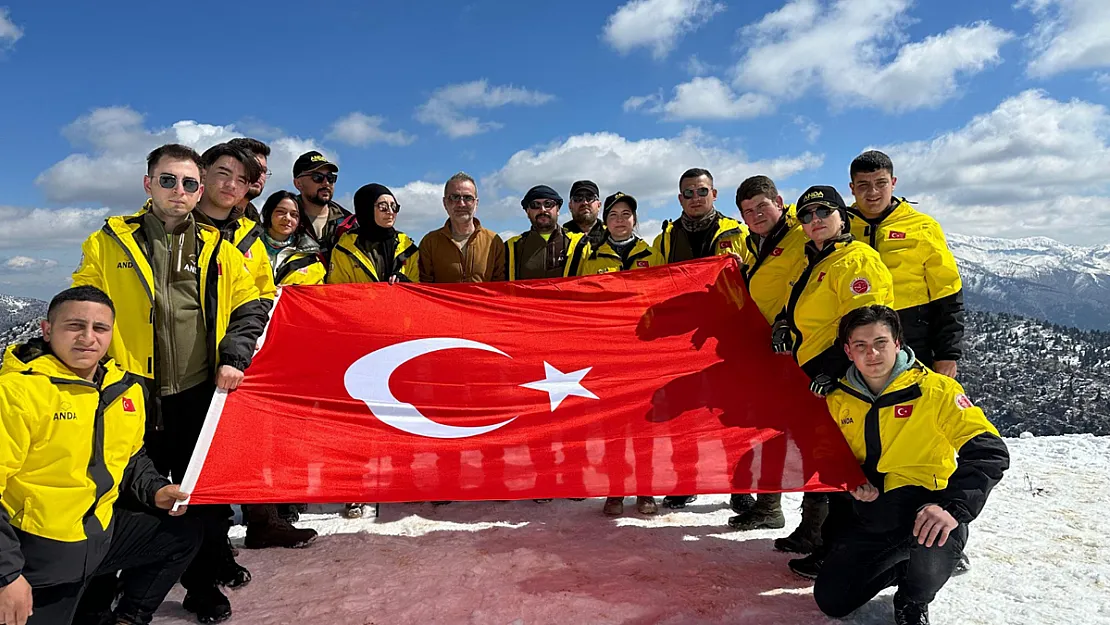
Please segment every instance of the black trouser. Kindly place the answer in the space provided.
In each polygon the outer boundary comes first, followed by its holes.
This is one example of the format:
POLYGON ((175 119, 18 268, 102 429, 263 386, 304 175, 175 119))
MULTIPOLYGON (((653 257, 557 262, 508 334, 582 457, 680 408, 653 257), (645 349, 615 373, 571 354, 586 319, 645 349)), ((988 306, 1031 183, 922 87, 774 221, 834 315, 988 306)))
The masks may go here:
MULTIPOLYGON (((215 390, 214 384, 207 382, 177 394, 160 398, 164 431, 149 432, 146 437, 148 454, 158 470, 176 483, 180 483, 184 476, 215 390)), ((203 526, 203 537, 200 550, 180 580, 186 589, 197 589, 216 585, 217 575, 221 565, 229 556, 227 537, 232 511, 228 504, 189 506, 186 516, 198 517, 203 526)))
MULTIPOLYGON (((116 616, 140 624, 150 623, 155 612, 193 557, 200 545, 200 523, 184 517, 177 518, 162 514, 130 511, 117 507, 114 512, 113 533, 107 554, 94 575, 111 576, 113 591, 116 584, 114 576, 116 571, 123 570, 118 583, 124 590, 124 595, 115 611, 116 616)), ((29 625, 68 625, 74 618, 85 587, 91 580, 33 588, 33 614, 28 621, 29 625)))
POLYGON ((838 618, 846 616, 869 601, 885 588, 895 585, 906 600, 919 603, 930 603, 951 576, 966 544, 968 533, 967 525, 962 523, 950 534, 944 546, 926 547, 918 544, 910 529, 903 528, 886 533, 870 533, 858 525, 843 528, 837 540, 828 551, 814 586, 814 597, 820 609, 827 615, 838 618))

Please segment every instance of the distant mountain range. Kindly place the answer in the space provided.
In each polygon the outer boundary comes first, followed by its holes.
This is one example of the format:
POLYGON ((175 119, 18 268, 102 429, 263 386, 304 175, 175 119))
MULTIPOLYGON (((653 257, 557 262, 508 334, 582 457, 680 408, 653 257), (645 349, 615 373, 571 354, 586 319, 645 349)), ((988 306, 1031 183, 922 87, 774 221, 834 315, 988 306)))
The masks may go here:
POLYGON ((46 315, 47 303, 36 299, 0 294, 0 334, 12 327, 30 322, 36 322, 46 315))

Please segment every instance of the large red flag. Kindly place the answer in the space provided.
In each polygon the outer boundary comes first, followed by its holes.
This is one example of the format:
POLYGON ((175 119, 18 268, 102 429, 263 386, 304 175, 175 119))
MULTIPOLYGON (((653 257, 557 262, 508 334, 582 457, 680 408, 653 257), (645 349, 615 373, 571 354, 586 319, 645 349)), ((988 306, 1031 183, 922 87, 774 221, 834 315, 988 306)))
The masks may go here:
POLYGON ((808 391, 808 382, 790 358, 771 352, 768 326, 746 292, 736 260, 724 257, 599 276, 506 283, 442 285, 370 284, 282 288, 261 348, 239 389, 215 399, 184 484, 194 503, 365 502, 546 498, 846 489, 864 482, 861 471, 823 403, 808 391))

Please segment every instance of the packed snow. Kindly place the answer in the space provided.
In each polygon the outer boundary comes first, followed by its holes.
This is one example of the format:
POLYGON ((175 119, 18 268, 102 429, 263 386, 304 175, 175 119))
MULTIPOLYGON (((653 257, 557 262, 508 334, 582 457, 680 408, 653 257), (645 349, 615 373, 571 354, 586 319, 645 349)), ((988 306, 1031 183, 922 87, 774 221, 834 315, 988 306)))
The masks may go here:
MULTIPOLYGON (((305 515, 300 525, 315 528, 322 536, 306 550, 241 550, 238 561, 253 572, 252 584, 231 592, 234 625, 305 623, 326 625, 469 624, 477 625, 618 624, 628 625, 793 624, 892 624, 891 590, 841 622, 822 615, 811 600, 812 582, 793 575, 785 566, 790 555, 773 551, 772 540, 789 532, 799 521, 800 494, 786 495, 787 529, 738 533, 727 528, 727 496, 703 496, 687 510, 644 517, 634 512, 634 500, 628 497, 624 517, 603 517, 600 500, 535 502, 459 502, 437 508, 428 503, 382 505, 378 519, 344 520, 330 508, 305 515)), ((973 570, 949 582, 931 607, 934 624, 1110 624, 1110 540, 1105 523, 1110 504, 1110 437, 1076 436, 1008 439, 1013 465, 972 527, 968 551, 973 570)), ((153 622, 158 625, 177 625, 196 622, 179 606, 184 593, 179 587, 171 594, 153 622)), ((245 528, 235 527, 232 536, 240 544, 245 528)))

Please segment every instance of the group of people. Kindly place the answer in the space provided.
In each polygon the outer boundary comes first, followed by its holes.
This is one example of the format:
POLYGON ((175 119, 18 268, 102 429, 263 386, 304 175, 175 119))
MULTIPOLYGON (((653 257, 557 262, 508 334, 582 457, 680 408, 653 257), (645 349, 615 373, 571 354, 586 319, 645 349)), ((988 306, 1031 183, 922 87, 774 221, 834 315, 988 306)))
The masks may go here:
MULTIPOLYGON (((827 403, 868 481, 850 493, 804 495, 801 525, 775 548, 809 555, 789 562, 795 572, 816 579, 815 600, 828 615, 846 615, 889 586, 897 586, 894 602, 897 623, 928 623, 928 603, 958 568, 971 522, 1008 465, 1007 450, 996 430, 955 381, 963 333, 961 279, 938 223, 895 195, 893 163, 879 151, 864 152, 850 166, 852 207, 830 186, 814 186, 787 205, 770 178, 756 175, 740 183, 735 199, 742 223, 716 210, 717 189, 710 171, 691 168, 679 177, 680 214, 650 244, 637 235, 637 199, 619 191, 604 198, 592 180, 576 181, 569 190, 570 220, 560 224, 563 196, 546 184, 530 188, 520 202, 531 228, 505 241, 478 221, 479 192, 474 178, 460 171, 444 187, 445 224, 416 241, 396 228, 402 205, 390 188, 370 183, 355 191, 353 214, 333 200, 340 169, 317 150, 301 155, 292 166, 296 193, 280 189, 255 208, 268 178, 268 145, 244 137, 198 152, 172 143, 150 152, 143 184, 150 200, 133 215, 113 216, 86 240, 72 286, 51 301, 41 338, 8 347, 0 374, 0 624, 145 624, 178 579, 186 590, 183 606, 205 624, 229 619, 231 604, 222 590, 251 582, 228 538, 232 510, 226 504, 179 507, 182 480, 216 388, 232 391, 243 381, 279 286, 382 282, 454 283, 567 277, 637 269, 717 255, 736 255, 753 300, 772 328, 772 349, 795 360, 827 403)), ((308 546, 317 533, 294 525, 301 510, 295 505, 244 505, 247 548, 308 546)), ((738 530, 784 528, 780 494, 735 495, 729 525, 738 530)), ((662 506, 680 510, 696 496, 664 496, 662 506)), ((622 514, 624 498, 607 498, 604 514, 622 514)), ((655 498, 636 497, 639 513, 656 513, 655 498)))

